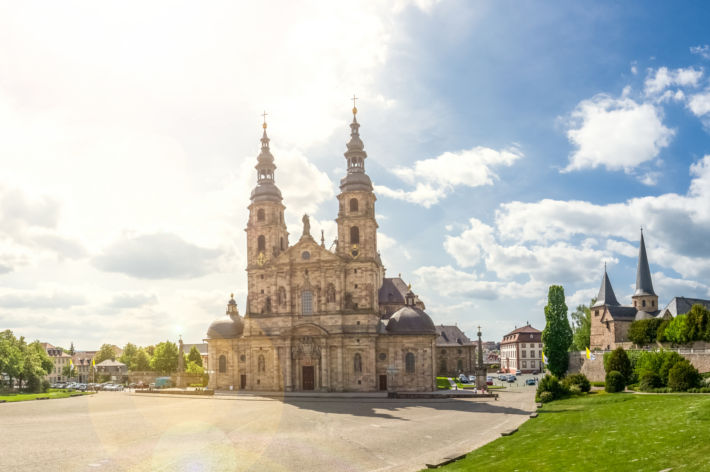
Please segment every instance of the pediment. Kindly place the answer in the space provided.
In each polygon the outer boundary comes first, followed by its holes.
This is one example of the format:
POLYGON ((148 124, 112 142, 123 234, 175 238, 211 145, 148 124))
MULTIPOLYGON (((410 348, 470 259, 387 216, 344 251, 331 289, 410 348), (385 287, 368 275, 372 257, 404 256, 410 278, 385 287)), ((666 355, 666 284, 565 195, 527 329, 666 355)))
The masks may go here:
POLYGON ((295 326, 291 329, 291 335, 296 337, 301 336, 318 336, 329 335, 328 331, 319 325, 315 323, 304 323, 299 325, 295 326))
POLYGON ((311 237, 306 236, 301 238, 297 243, 290 247, 276 258, 273 262, 275 264, 298 263, 321 262, 337 262, 342 260, 339 256, 322 247, 311 237))

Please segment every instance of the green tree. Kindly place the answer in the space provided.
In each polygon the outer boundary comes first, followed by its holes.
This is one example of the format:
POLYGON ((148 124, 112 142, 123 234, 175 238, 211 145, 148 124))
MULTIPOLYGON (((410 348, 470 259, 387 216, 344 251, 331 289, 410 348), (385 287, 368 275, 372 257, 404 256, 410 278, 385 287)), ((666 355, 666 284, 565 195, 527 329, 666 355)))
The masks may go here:
POLYGON ((176 344, 169 341, 166 341, 155 346, 154 354, 151 360, 151 368, 154 370, 163 374, 169 374, 176 371, 178 362, 178 349, 176 344))
POLYGON ((52 361, 38 340, 26 345, 23 337, 20 338, 21 364, 21 369, 17 377, 21 387, 23 382, 27 382, 27 386, 30 391, 37 392, 41 390, 41 378, 51 372, 54 366, 52 361))
POLYGON ((69 352, 68 353, 69 355, 74 356, 75 354, 75 348, 73 342, 73 340, 70 344, 69 352))
POLYGON ((542 334, 543 348, 545 356, 548 362, 547 366, 551 373, 558 377, 562 377, 567 370, 568 364, 568 352, 569 348, 572 343, 572 331, 568 321, 567 314, 568 309, 565 303, 564 290, 562 286, 554 285, 549 287, 548 298, 548 303, 545 307, 545 311, 546 325, 542 334))
POLYGON ((665 330, 664 337, 670 342, 678 344, 685 344, 691 341, 689 334, 688 316, 684 314, 677 316, 670 322, 665 330))
POLYGON ((694 304, 687 314, 688 334, 689 341, 703 340, 706 336, 708 327, 710 324, 710 311, 704 306, 700 304, 694 304))
POLYGON ((678 362, 669 370, 668 381, 668 387, 675 391, 686 391, 691 388, 699 387, 701 382, 701 376, 698 371, 687 359, 678 362))
POLYGON ((186 365, 186 367, 185 372, 189 374, 203 374, 204 372, 204 368, 193 361, 188 361, 186 365))
POLYGON ((192 346, 188 355, 187 361, 192 362, 201 367, 203 366, 202 356, 196 347, 197 346, 192 346))
POLYGON ((633 321, 630 326, 627 335, 630 341, 639 346, 642 346, 653 343, 657 338, 657 332, 663 320, 656 318, 654 318, 633 321))
POLYGON ((625 384, 628 385, 632 377, 632 371, 631 362, 625 350, 621 347, 617 347, 608 357, 605 357, 604 362, 605 372, 610 373, 613 371, 617 371, 623 376, 625 384))
POLYGON ((151 361, 150 357, 144 349, 140 347, 134 357, 130 366, 130 371, 148 371, 152 368, 150 367, 151 361))
POLYGON ((69 378, 71 378, 75 377, 76 373, 76 369, 74 366, 70 365, 65 365, 62 369, 62 376, 69 378))
POLYGON ((23 367, 24 358, 20 345, 25 342, 23 338, 17 339, 11 330, 6 330, 0 333, 0 372, 9 377, 9 385, 12 385, 13 381, 19 377, 23 367))
POLYGON ((119 360, 121 362, 127 366, 131 370, 133 370, 132 367, 135 357, 138 351, 137 346, 131 343, 127 343, 123 348, 123 352, 119 360))
POLYGON ((593 298, 588 306, 586 305, 578 305, 576 311, 570 313, 572 320, 573 342, 572 340, 571 351, 583 351, 590 346, 591 320, 591 312, 590 307, 596 303, 596 298, 593 298))
POLYGON ((116 354, 114 350, 112 345, 108 344, 103 344, 100 349, 95 356, 94 359, 96 365, 108 359, 112 360, 116 360, 116 354))

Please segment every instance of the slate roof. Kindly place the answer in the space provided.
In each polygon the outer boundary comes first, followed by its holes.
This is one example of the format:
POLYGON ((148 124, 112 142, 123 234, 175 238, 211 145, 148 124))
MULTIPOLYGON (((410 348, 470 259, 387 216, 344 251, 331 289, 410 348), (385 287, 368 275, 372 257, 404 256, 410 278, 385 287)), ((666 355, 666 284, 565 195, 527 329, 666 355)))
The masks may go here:
POLYGON ((643 234, 641 233, 637 270, 636 289, 634 295, 656 295, 653 288, 650 271, 643 234))
POLYGON ((674 317, 680 314, 684 314, 690 311, 691 307, 695 304, 701 304, 710 310, 710 300, 681 297, 674 297, 662 311, 664 314, 667 310, 674 317))
POLYGON ((435 327, 437 333, 436 346, 456 346, 474 344, 464 333, 461 329, 454 325, 439 325, 435 327))
POLYGON ((397 277, 395 278, 383 278, 383 284, 378 293, 378 299, 380 304, 395 303, 405 304, 405 296, 408 291, 408 286, 401 278, 397 277))
POLYGON ((98 364, 95 365, 98 367, 125 367, 126 365, 118 361, 114 361, 110 359, 107 359, 98 364))
POLYGON ((386 327, 387 331, 391 334, 436 334, 435 327, 430 317, 422 310, 415 306, 405 305, 392 315, 388 321, 386 327))
POLYGON ((632 306, 608 306, 607 308, 613 320, 628 320, 633 321, 635 318, 638 310, 632 306))
POLYGON ((601 284, 596 303, 592 307, 600 307, 605 305, 610 306, 619 306, 619 303, 616 298, 605 267, 604 274, 601 284))
POLYGON ((532 338, 533 342, 540 342, 541 336, 541 331, 534 328, 528 324, 519 328, 515 329, 504 336, 501 344, 506 344, 520 342, 527 342, 531 339, 529 337, 521 338, 521 335, 527 334, 531 334, 534 336, 532 338))
POLYGON ((207 343, 191 344, 184 343, 183 346, 183 350, 185 354, 188 354, 193 346, 197 348, 198 352, 202 355, 207 355, 208 353, 208 347, 207 343))

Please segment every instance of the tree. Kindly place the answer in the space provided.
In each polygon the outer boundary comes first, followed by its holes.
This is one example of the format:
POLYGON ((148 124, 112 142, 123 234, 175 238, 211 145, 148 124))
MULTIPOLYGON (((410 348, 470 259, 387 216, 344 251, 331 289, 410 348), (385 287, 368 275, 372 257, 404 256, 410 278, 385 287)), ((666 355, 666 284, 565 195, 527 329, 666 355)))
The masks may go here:
POLYGON ((545 311, 546 325, 542 334, 543 348, 545 356, 548 362, 547 366, 551 373, 558 377, 562 377, 567 370, 568 364, 568 350, 572 342, 572 331, 568 321, 567 314, 568 309, 565 303, 564 290, 562 286, 554 285, 549 287, 548 298, 548 303, 545 307, 545 311))
POLYGON ((690 341, 705 340, 707 341, 706 336, 708 333, 708 328, 710 325, 710 311, 704 306, 700 304, 694 304, 687 314, 688 330, 688 336, 690 341))
POLYGON ((151 361, 150 357, 144 349, 141 347, 133 358, 132 363, 129 367, 131 371, 148 371, 152 368, 150 367, 151 361))
POLYGON ((571 349, 573 351, 583 351, 590 346, 591 320, 591 312, 590 307, 596 303, 596 298, 593 298, 590 302, 589 306, 583 305, 578 305, 576 311, 571 313, 572 323, 573 339, 571 349))
POLYGON ((137 346, 131 343, 127 343, 123 348, 123 352, 119 360, 121 362, 127 366, 131 370, 133 370, 132 367, 134 359, 138 351, 137 346))
POLYGON ((76 370, 74 366, 72 365, 65 365, 62 369, 62 376, 69 378, 73 378, 76 374, 76 370))
POLYGON ((176 344, 169 341, 166 341, 155 346, 154 354, 151 360, 151 368, 154 370, 164 374, 169 374, 176 371, 178 363, 178 349, 176 344))
POLYGON ((75 348, 73 342, 73 340, 70 344, 69 355, 74 356, 75 354, 75 348))
POLYGON ((691 388, 699 387, 701 382, 701 376, 698 371, 687 359, 683 359, 682 361, 678 362, 669 370, 668 381, 668 387, 675 391, 686 391, 691 388))
POLYGON ((202 356, 195 346, 192 346, 188 355, 188 359, 186 359, 190 362, 194 362, 197 365, 201 367, 203 366, 202 356))
POLYGON ((665 330, 664 335, 667 340, 673 343, 680 344, 685 344, 691 341, 689 334, 688 315, 682 314, 677 316, 670 322, 665 330))
POLYGON ((114 350, 112 345, 108 344, 103 344, 100 349, 94 357, 94 361, 96 365, 108 359, 112 360, 116 360, 116 354, 114 350))
POLYGON ((605 371, 608 373, 615 371, 620 373, 623 377, 625 384, 628 385, 632 377, 632 371, 631 362, 625 350, 621 347, 617 347, 608 357, 605 357, 604 362, 605 371))
POLYGON ((189 374, 203 374, 204 372, 204 368, 193 361, 188 361, 186 365, 186 367, 185 372, 189 374))
POLYGON ((27 345, 22 336, 19 340, 19 344, 21 355, 21 368, 18 377, 21 388, 23 380, 27 382, 27 386, 30 391, 37 392, 41 390, 41 378, 51 372, 54 366, 52 361, 39 341, 35 341, 27 345))
POLYGON ((633 321, 630 326, 627 335, 630 341, 639 346, 641 346, 653 343, 657 339, 658 330, 663 320, 656 318, 650 318, 641 320, 633 321))

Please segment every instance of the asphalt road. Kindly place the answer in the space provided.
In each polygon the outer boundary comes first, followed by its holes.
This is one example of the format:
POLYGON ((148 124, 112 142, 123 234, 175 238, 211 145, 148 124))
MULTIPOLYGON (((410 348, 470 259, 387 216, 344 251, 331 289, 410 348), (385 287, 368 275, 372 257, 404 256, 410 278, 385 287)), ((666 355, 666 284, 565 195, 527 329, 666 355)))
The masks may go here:
POLYGON ((534 387, 524 387, 502 392, 499 401, 485 401, 481 399, 429 400, 393 400, 370 398, 290 398, 285 401, 260 397, 225 397, 205 398, 132 394, 128 392, 100 392, 96 395, 64 399, 0 404, 0 470, 5 471, 295 471, 366 471, 375 470, 414 471, 451 455, 465 453, 498 437, 501 431, 516 427, 527 419, 534 406, 534 387))

